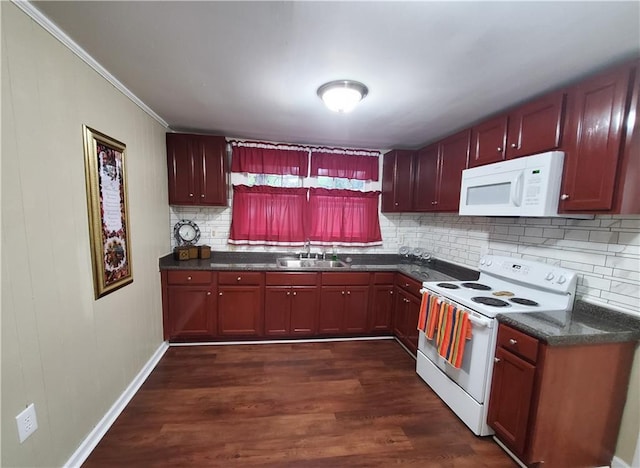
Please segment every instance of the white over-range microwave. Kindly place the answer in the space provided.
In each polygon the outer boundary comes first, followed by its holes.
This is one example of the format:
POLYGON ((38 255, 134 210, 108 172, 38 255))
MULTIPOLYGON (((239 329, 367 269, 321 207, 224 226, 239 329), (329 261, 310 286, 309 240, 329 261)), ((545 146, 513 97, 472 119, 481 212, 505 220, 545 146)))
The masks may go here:
POLYGON ((543 217, 558 216, 558 208, 563 170, 564 152, 554 151, 496 163, 464 170, 462 174, 461 192, 459 210, 459 215, 484 216, 516 216, 543 217))

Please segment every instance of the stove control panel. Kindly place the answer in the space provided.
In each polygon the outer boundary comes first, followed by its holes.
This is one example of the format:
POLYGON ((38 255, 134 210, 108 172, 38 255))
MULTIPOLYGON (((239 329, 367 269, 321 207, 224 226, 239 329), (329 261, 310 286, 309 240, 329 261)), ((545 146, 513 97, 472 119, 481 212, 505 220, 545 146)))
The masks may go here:
POLYGON ((486 255, 481 258, 480 263, 480 270, 489 274, 509 280, 514 280, 529 285, 551 290, 557 293, 575 294, 577 275, 574 271, 564 269, 560 267, 541 262, 509 257, 490 255, 486 255))

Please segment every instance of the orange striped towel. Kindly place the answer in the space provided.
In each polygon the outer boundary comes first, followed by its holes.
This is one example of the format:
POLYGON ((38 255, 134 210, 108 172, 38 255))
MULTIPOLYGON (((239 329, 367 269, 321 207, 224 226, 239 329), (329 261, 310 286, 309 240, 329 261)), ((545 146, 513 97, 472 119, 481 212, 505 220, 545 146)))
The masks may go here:
POLYGON ((422 299, 420 307, 419 319, 418 320, 417 329, 421 331, 425 331, 426 323, 427 322, 428 306, 430 295, 426 290, 422 295, 422 299))
POLYGON ((466 341, 472 338, 472 331, 468 313, 463 309, 459 309, 451 305, 447 305, 447 309, 439 331, 438 353, 448 361, 454 368, 460 368, 463 358, 466 341))
POLYGON ((428 306, 428 310, 426 326, 425 332, 426 336, 429 340, 433 339, 437 330, 439 321, 440 308, 442 303, 438 303, 438 298, 434 295, 430 295, 428 306))

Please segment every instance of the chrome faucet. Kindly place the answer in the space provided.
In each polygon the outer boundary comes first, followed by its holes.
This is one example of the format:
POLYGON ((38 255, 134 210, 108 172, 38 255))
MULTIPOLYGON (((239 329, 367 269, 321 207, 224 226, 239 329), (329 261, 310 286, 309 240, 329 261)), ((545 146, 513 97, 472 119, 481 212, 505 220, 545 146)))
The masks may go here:
POLYGON ((305 242, 305 247, 306 255, 308 259, 311 258, 311 253, 310 255, 311 248, 310 239, 307 238, 305 242))

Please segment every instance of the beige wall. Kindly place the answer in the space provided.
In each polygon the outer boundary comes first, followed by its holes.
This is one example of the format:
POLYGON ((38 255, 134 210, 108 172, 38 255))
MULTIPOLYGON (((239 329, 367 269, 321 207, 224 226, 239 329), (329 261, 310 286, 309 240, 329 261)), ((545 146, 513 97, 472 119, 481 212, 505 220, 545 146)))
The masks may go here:
POLYGON ((2 23, 2 279, 2 365, 1 426, 2 466, 60 466, 67 460, 162 343, 161 298, 157 261, 170 249, 166 229, 170 217, 167 205, 165 129, 10 2, 2 1, 1 5, 2 23), (94 301, 90 254, 82 140, 83 123, 126 143, 133 273, 134 283, 94 301), (14 417, 32 401, 36 406, 39 428, 25 443, 19 445, 14 417))

